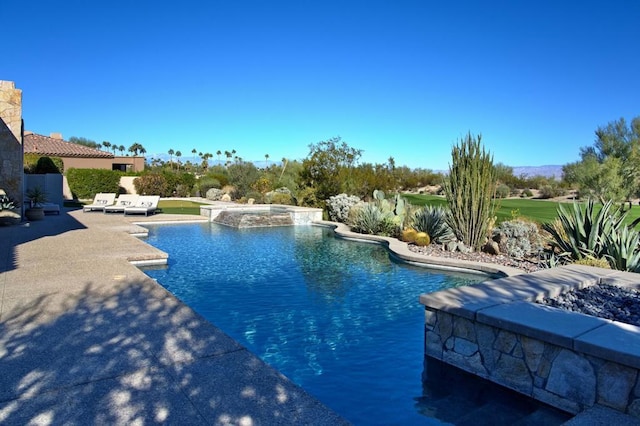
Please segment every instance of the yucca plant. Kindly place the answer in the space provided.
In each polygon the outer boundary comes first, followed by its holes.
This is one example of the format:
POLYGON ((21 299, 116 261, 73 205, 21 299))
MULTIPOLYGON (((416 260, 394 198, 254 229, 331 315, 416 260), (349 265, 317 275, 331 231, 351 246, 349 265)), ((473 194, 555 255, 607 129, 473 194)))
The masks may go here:
POLYGON ((584 209, 577 203, 573 203, 573 210, 566 210, 561 204, 558 208, 558 224, 543 224, 543 229, 550 233, 553 239, 552 243, 560 252, 560 256, 568 257, 574 260, 579 260, 585 257, 600 258, 606 254, 606 246, 607 238, 611 239, 620 229, 625 216, 611 201, 606 202, 598 212, 595 208, 595 203, 590 199, 584 209))
POLYGON ((455 239, 455 236, 452 231, 446 220, 446 210, 440 206, 425 206, 414 213, 411 217, 411 226, 417 231, 427 233, 431 238, 431 240, 437 243, 444 243, 455 239))

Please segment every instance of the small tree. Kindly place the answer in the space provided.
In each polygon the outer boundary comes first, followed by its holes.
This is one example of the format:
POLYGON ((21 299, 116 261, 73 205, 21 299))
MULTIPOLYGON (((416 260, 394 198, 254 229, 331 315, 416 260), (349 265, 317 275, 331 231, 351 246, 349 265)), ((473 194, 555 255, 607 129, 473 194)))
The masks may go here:
POLYGON ((494 209, 491 204, 495 189, 495 170, 492 156, 481 146, 481 134, 476 137, 469 133, 452 150, 452 163, 449 169, 449 175, 443 184, 446 197, 450 210, 447 218, 447 222, 455 233, 456 237, 469 247, 475 250, 479 250, 489 233, 494 215, 494 209))

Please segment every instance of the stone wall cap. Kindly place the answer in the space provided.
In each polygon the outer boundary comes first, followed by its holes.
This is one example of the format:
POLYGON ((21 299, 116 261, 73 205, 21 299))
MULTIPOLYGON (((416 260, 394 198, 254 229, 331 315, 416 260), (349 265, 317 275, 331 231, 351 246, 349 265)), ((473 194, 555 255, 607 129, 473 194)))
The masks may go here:
POLYGON ((575 343, 575 350, 587 354, 595 356, 635 368, 640 370, 640 327, 624 323, 614 321, 610 321, 605 326, 595 329, 576 338, 575 343))
POLYGON ((598 329, 611 322, 608 320, 539 304, 526 302, 516 302, 487 308, 477 313, 477 321, 492 326, 504 329, 512 332, 558 345, 570 349, 574 349, 574 340, 585 333, 598 329))

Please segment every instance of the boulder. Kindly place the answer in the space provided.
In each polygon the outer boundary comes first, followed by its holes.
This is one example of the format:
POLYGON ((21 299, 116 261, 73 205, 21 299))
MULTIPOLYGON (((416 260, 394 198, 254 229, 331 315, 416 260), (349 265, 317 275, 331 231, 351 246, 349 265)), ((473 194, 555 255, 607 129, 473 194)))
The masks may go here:
POLYGON ((494 255, 498 255, 500 254, 500 250, 499 245, 496 241, 492 240, 490 240, 483 246, 482 247, 482 251, 489 254, 494 255))
POLYGON ((226 193, 220 189, 214 188, 210 188, 206 193, 206 198, 213 201, 220 201, 224 194, 226 193))

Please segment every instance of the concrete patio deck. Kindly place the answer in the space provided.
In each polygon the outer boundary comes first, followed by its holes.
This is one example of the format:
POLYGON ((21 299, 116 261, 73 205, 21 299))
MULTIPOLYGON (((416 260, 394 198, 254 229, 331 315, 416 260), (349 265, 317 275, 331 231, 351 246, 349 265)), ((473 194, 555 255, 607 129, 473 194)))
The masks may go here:
MULTIPOLYGON (((180 302, 130 262, 167 258, 165 254, 129 235, 141 230, 131 222, 142 220, 138 217, 83 212, 75 209, 25 225, 0 227, 0 424, 190 424, 347 424, 343 419, 180 302)), ((160 214, 143 220, 202 220, 199 216, 160 214)))

